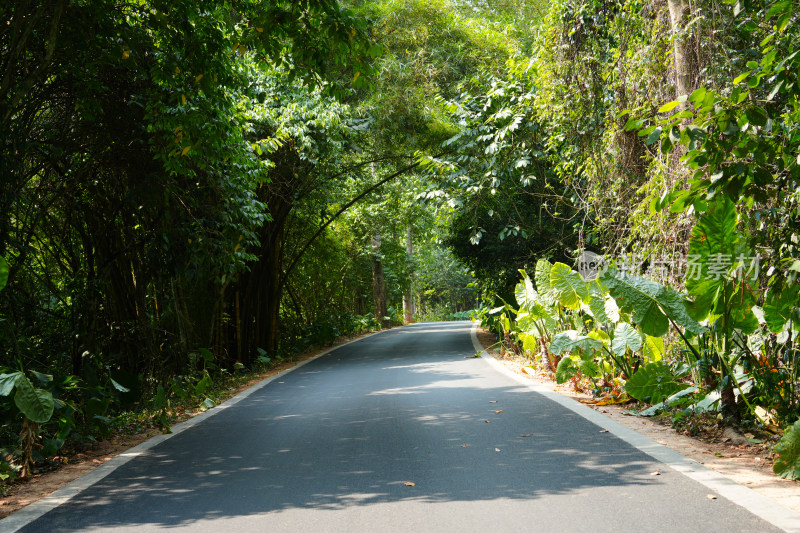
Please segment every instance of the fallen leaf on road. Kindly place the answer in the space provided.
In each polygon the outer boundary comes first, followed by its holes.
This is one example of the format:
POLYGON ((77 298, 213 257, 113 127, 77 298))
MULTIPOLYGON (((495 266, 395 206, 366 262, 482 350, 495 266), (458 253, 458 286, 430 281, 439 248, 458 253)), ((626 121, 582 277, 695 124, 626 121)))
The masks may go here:
POLYGON ((408 481, 410 482, 405 482, 405 485, 408 486, 415 486, 415 484, 416 483, 408 481))
POLYGON ((496 410, 495 412, 496 414, 500 414, 504 412, 503 410, 496 410))
POLYGON ((520 437, 530 437, 533 435, 530 433, 528 434, 521 434, 520 437))
POLYGON ((709 499, 711 499, 714 500, 718 498, 716 496, 712 494, 708 494, 707 497, 709 499))

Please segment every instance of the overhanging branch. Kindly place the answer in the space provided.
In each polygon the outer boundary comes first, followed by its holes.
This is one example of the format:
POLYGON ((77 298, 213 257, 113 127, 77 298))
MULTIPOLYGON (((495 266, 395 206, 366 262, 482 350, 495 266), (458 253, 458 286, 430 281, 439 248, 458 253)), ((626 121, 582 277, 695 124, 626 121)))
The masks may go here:
POLYGON ((303 246, 282 275, 279 284, 279 291, 283 288, 290 274, 313 242, 323 233, 326 228, 344 212, 366 196, 388 182, 421 165, 419 161, 409 165, 374 184, 363 191, 347 203, 334 214, 329 220, 325 222, 303 246))

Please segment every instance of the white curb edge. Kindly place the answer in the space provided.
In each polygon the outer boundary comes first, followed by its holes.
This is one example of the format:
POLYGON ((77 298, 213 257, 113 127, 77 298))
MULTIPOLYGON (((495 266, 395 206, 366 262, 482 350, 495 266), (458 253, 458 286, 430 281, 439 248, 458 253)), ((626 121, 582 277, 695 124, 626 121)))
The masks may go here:
POLYGON ((61 488, 0 520, 0 533, 13 533, 26 526, 51 510, 61 505, 107 476, 118 468, 168 439, 235 405, 271 382, 297 369, 342 347, 389 330, 381 330, 342 344, 325 351, 261 381, 224 402, 183 422, 172 426, 172 433, 157 435, 142 443, 116 456, 61 488))
POLYGON ((477 337, 478 322, 475 321, 470 332, 474 349, 488 365, 529 388, 581 416, 662 463, 709 488, 737 505, 743 507, 753 514, 788 532, 800 532, 800 515, 753 490, 737 483, 729 478, 698 463, 665 446, 618 423, 585 405, 529 380, 509 369, 483 348, 477 337))

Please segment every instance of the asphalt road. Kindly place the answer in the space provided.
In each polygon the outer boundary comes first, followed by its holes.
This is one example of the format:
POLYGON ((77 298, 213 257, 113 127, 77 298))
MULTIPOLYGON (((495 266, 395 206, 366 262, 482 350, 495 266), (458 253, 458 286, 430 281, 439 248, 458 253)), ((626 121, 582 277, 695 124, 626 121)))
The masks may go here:
POLYGON ((709 499, 709 488, 680 474, 571 411, 495 370, 481 358, 464 358, 473 354, 469 322, 420 324, 383 332, 344 346, 273 381, 236 404, 161 443, 23 528, 24 532, 91 531, 150 531, 168 529, 217 532, 224 531, 404 531, 666 531, 731 532, 780 531, 726 498, 709 499))

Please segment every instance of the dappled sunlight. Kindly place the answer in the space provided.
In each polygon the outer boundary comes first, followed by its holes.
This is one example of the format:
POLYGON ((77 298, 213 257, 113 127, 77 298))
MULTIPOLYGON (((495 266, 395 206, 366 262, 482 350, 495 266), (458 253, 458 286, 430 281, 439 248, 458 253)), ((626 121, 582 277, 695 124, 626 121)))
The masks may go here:
POLYGON ((369 395, 414 394, 424 393, 427 389, 460 388, 491 389, 491 386, 487 384, 478 378, 465 378, 456 380, 440 380, 423 385, 412 387, 400 387, 369 392, 369 395))
MULTIPOLYGON (((61 507, 52 512, 62 531, 74 531, 99 527, 122 528, 132 524, 148 524, 154 527, 189 527, 201 520, 219 520, 218 528, 231 529, 246 517, 275 517, 291 521, 310 512, 319 512, 322 522, 369 506, 404 510, 432 504, 465 510, 479 502, 501 502, 529 510, 572 512, 574 499, 590 493, 601 500, 613 490, 628 488, 639 495, 662 486, 663 480, 650 475, 655 466, 647 457, 570 411, 491 371, 478 360, 464 358, 464 350, 443 356, 427 352, 408 352, 406 364, 385 364, 392 357, 397 335, 382 335, 388 356, 377 355, 376 344, 355 343, 337 358, 323 357, 307 365, 306 371, 288 374, 281 383, 265 386, 232 408, 225 410, 148 451, 73 499, 72 508, 85 509, 86 521, 74 527, 61 507), (147 510, 132 518, 118 510, 127 507, 147 510)), ((438 331, 447 338, 451 330, 438 331)))

